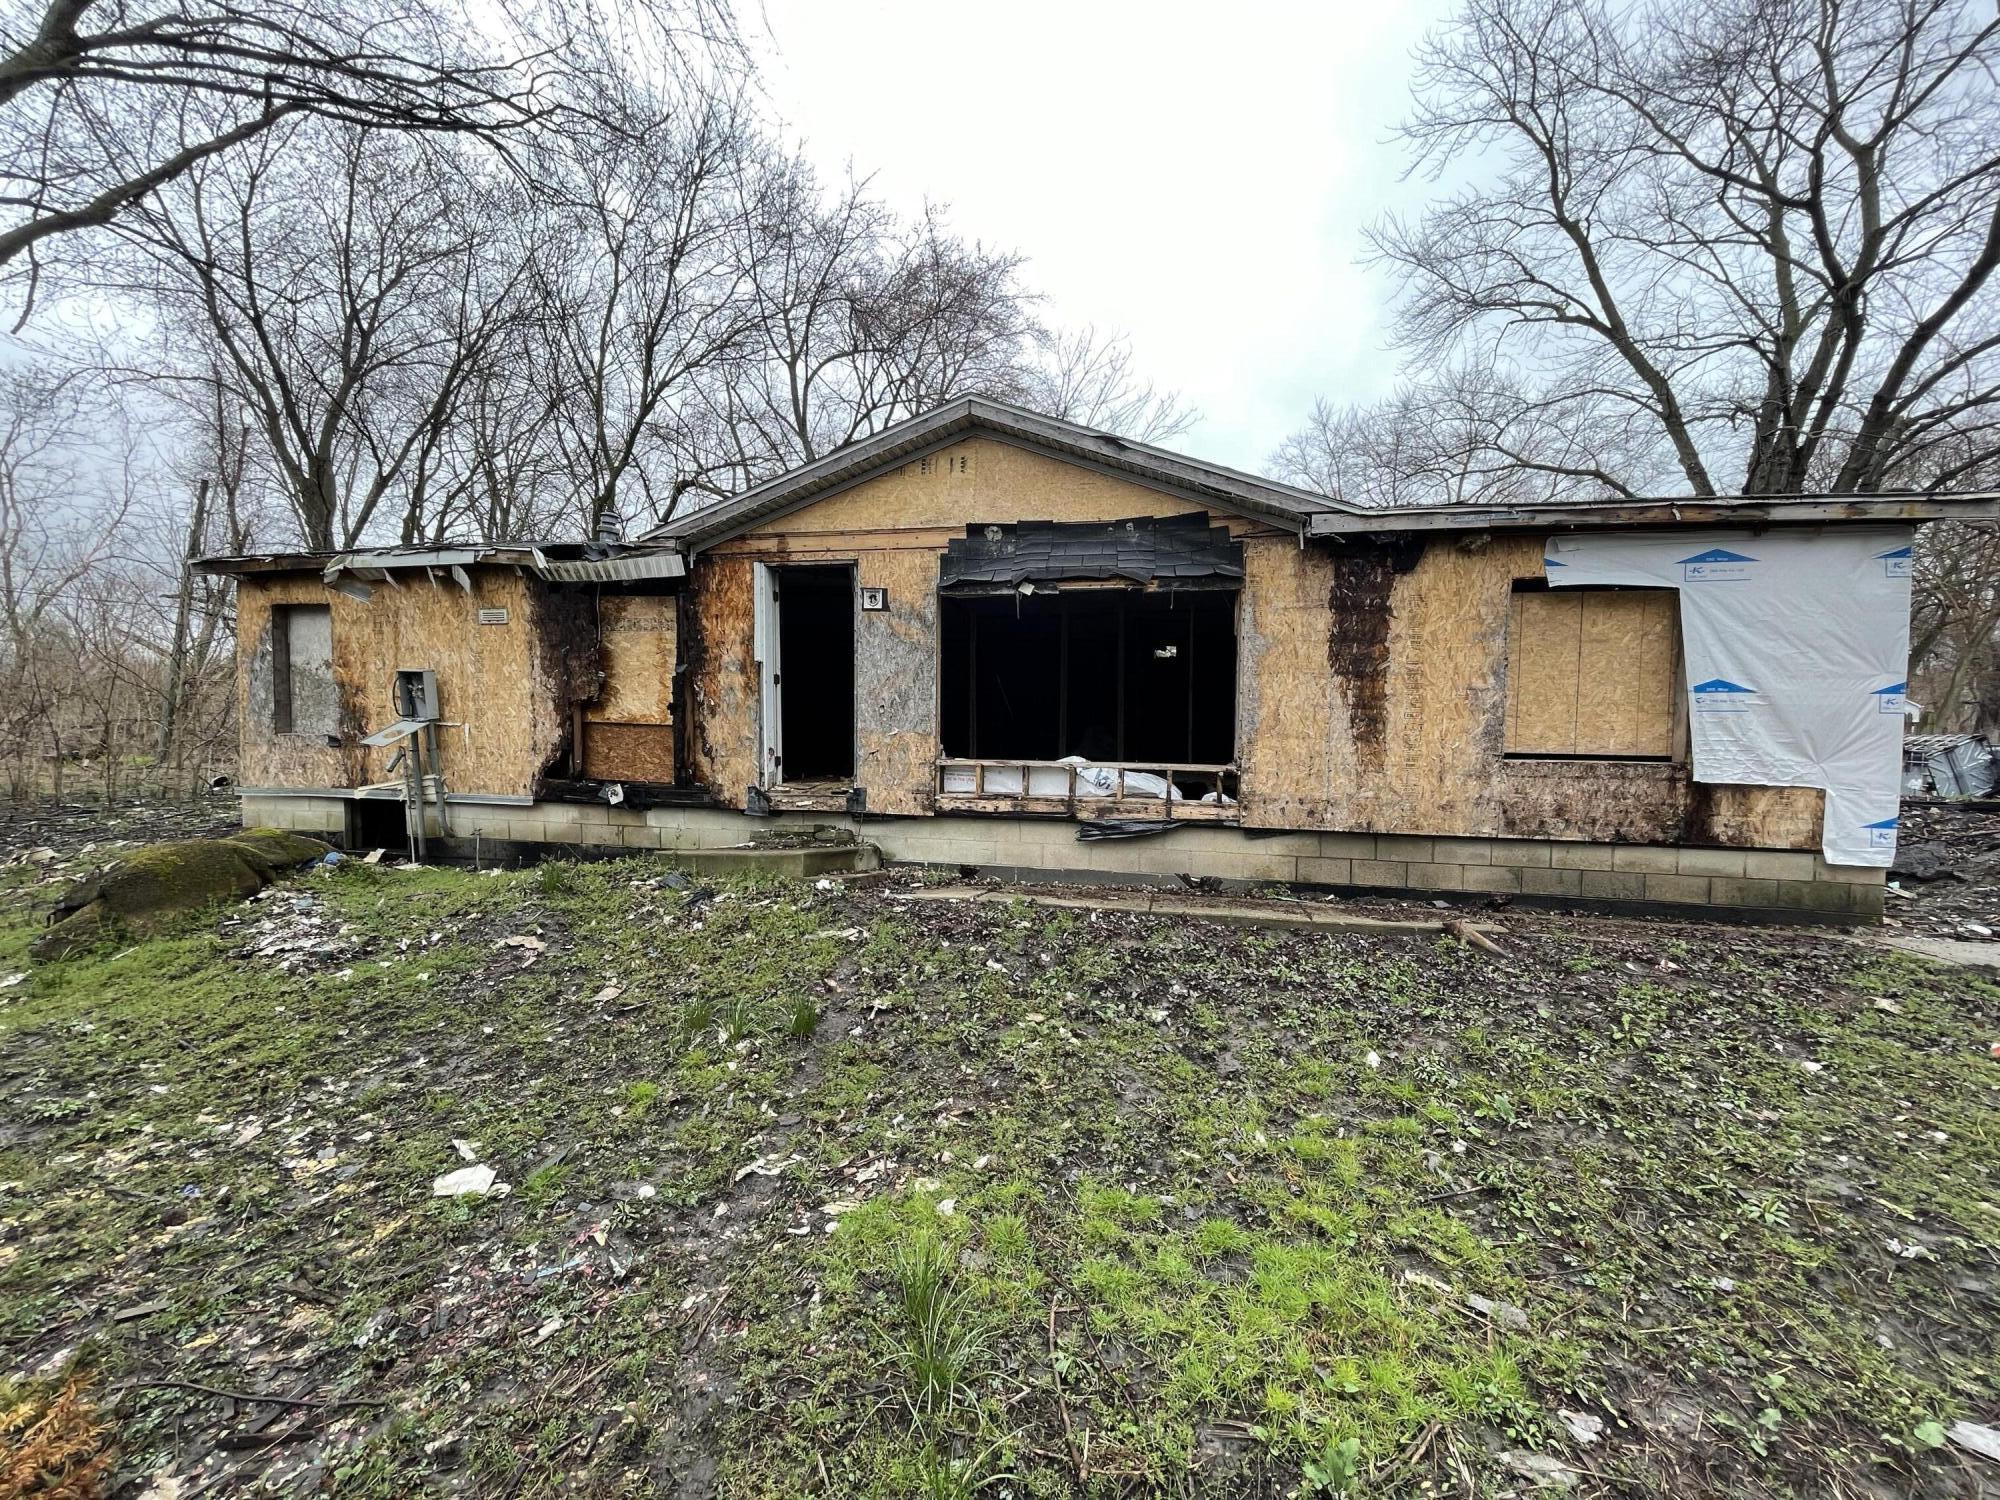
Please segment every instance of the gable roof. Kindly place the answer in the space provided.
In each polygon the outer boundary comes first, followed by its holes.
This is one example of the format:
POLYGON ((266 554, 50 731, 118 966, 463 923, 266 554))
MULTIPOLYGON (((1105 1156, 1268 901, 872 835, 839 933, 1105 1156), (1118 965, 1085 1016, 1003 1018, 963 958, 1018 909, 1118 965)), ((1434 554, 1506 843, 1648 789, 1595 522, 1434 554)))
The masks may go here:
POLYGON ((646 534, 646 540, 672 542, 689 554, 749 530, 759 523, 850 488, 878 474, 975 434, 1034 450, 1208 506, 1272 522, 1301 534, 1313 514, 1354 514, 1353 508, 1311 492, 986 398, 960 398, 864 438, 722 502, 679 516, 646 534))

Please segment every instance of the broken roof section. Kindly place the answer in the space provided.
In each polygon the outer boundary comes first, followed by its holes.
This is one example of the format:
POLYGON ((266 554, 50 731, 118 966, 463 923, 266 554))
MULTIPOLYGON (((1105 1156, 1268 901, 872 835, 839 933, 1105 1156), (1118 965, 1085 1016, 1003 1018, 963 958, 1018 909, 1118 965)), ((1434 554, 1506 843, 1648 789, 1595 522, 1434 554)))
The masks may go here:
POLYGON ((410 572, 448 573, 463 586, 470 586, 463 569, 474 566, 513 566, 554 582, 616 582, 679 579, 686 574, 685 562, 678 552, 667 546, 597 542, 468 544, 456 546, 404 546, 342 552, 267 553, 203 559, 199 566, 208 573, 238 576, 254 574, 317 571, 332 585, 344 578, 365 582, 398 582, 396 574, 410 572))
POLYGON ((947 591, 981 592, 1016 588, 1024 584, 1070 580, 1126 580, 1159 588, 1236 586, 1244 576, 1242 549, 1225 528, 1208 526, 1206 516, 1194 515, 1083 523, 1027 522, 1003 525, 970 525, 965 536, 949 542, 941 567, 940 587, 947 591))
POLYGON ((1304 490, 992 400, 965 397, 861 439, 730 499, 680 516, 649 533, 647 540, 671 542, 692 553, 749 530, 759 523, 837 493, 878 474, 975 435, 1013 444, 1125 479, 1209 507, 1270 521, 1302 534, 1308 518, 1323 512, 1351 512, 1353 508, 1304 490))

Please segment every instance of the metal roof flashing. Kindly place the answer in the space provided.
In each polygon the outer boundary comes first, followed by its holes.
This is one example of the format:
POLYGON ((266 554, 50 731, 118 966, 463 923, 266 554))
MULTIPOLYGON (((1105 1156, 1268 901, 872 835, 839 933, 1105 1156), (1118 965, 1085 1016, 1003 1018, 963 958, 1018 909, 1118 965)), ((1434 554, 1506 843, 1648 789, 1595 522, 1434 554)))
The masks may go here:
POLYGON ((204 573, 239 576, 260 574, 318 572, 329 586, 339 587, 342 579, 393 583, 397 573, 442 574, 469 588, 465 569, 487 565, 524 569, 548 581, 566 583, 602 583, 681 579, 686 573, 685 559, 673 547, 643 544, 505 543, 430 547, 400 547, 344 552, 267 553, 205 558, 197 564, 204 573))
POLYGON ((1961 519, 1970 520, 2000 518, 2000 494, 1986 492, 1956 496, 1911 494, 1747 497, 1673 497, 1514 507, 1404 507, 1316 514, 1308 520, 1307 535, 1318 539, 1375 533, 1486 530, 1561 530, 1630 527, 1728 526, 1758 528, 1771 525, 1828 525, 1961 519))

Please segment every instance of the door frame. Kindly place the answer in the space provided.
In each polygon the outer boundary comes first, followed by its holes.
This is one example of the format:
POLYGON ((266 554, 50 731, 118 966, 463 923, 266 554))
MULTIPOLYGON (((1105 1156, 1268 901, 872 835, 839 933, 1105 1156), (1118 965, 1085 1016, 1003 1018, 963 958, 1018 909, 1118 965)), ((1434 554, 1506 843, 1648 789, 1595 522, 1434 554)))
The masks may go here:
POLYGON ((753 622, 753 657, 757 668, 759 689, 757 786, 769 790, 782 784, 782 673, 781 668, 777 565, 760 561, 754 563, 753 622))
POLYGON ((847 580, 851 618, 848 660, 851 784, 860 784, 859 658, 862 626, 858 561, 833 559, 759 561, 754 564, 753 623, 753 653, 758 673, 759 778, 757 785, 767 791, 785 785, 783 754, 782 607, 780 575, 783 571, 838 570, 847 580))

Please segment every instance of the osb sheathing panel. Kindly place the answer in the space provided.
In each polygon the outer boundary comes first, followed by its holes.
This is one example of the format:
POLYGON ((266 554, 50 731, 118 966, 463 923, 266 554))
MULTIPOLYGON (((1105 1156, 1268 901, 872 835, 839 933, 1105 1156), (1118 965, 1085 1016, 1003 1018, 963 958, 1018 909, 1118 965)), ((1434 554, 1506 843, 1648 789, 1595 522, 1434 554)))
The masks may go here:
MULTIPOLYGON (((967 524, 1041 520, 1075 522, 1184 514, 1204 507, 1159 490, 991 438, 971 438, 761 525, 750 537, 854 536, 875 531, 941 530, 950 535, 962 535, 967 524)), ((1217 514, 1216 524, 1230 524, 1229 519, 1217 514)))
POLYGON ((507 569, 474 569, 470 595, 447 578, 435 585, 417 576, 398 586, 376 583, 367 602, 327 588, 316 574, 241 579, 238 592, 238 694, 241 747, 240 782, 248 786, 349 787, 392 779, 387 765, 394 748, 366 749, 359 738, 394 720, 390 686, 397 669, 428 667, 437 674, 442 720, 438 738, 441 766, 448 791, 532 795, 538 775, 563 746, 567 702, 542 638, 546 602, 523 576, 507 569), (271 607, 283 603, 328 604, 332 613, 333 669, 341 697, 340 746, 329 747, 321 736, 273 734, 270 697, 271 607), (506 609, 507 624, 478 624, 480 609, 506 609))
POLYGON ((1591 590, 1578 593, 1580 656, 1573 751, 1578 754, 1665 756, 1674 753, 1676 682, 1677 593, 1670 590, 1591 590))
POLYGON ((1513 594, 1508 643, 1507 748, 1518 754, 1666 756, 1674 752, 1676 685, 1676 595, 1670 590, 1556 590, 1513 594))
POLYGON ((675 658, 676 600, 665 596, 602 596, 597 602, 602 686, 595 700, 585 706, 585 719, 595 722, 654 725, 671 723, 672 675, 675 658))
POLYGON ((1525 754, 1573 751, 1576 739, 1581 642, 1582 595, 1567 590, 1542 593, 1516 593, 1512 598, 1509 639, 1512 690, 1507 697, 1507 749, 1525 754))
POLYGON ((687 745, 692 779, 706 786, 719 803, 740 808, 758 773, 758 678, 753 653, 754 566, 751 558, 709 554, 699 557, 691 571, 688 589, 693 626, 681 645, 689 675, 691 703, 687 745))
POLYGON ((1508 631, 1515 579, 1540 577, 1543 539, 1529 536, 1385 544, 1364 540, 1302 550, 1289 537, 1248 541, 1241 623, 1238 738, 1243 820, 1246 825, 1435 835, 1531 837, 1809 848, 1818 843, 1820 793, 1809 789, 1695 786, 1678 764, 1506 760, 1508 631))
POLYGON ((603 780, 669 784, 674 781, 674 751, 672 726, 588 721, 584 726, 584 775, 603 780))
MULTIPOLYGON (((699 557, 689 582, 694 623, 684 649, 690 666, 694 708, 689 739, 693 775, 726 805, 740 806, 758 770, 757 672, 751 654, 755 560, 776 564, 853 563, 858 587, 883 587, 889 608, 857 613, 856 664, 857 779, 872 813, 920 814, 933 810, 938 753, 938 580, 941 554, 971 524, 1044 520, 1082 522, 1189 513, 1202 507, 1156 490, 990 439, 970 439, 768 523, 699 557)), ((1269 533, 1268 526, 1218 514, 1214 521, 1241 535, 1269 533)))
POLYGON ((856 722, 860 784, 865 788, 870 812, 909 814, 931 811, 935 795, 935 763, 939 753, 937 670, 939 630, 937 589, 939 566, 937 551, 863 552, 857 558, 858 586, 886 588, 889 609, 858 613, 856 645, 856 722))

